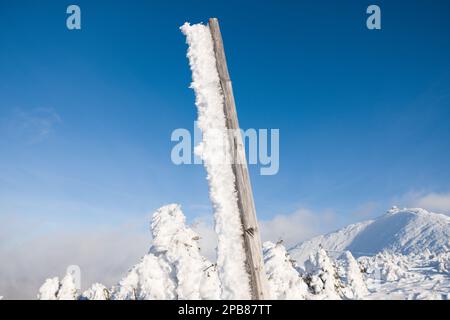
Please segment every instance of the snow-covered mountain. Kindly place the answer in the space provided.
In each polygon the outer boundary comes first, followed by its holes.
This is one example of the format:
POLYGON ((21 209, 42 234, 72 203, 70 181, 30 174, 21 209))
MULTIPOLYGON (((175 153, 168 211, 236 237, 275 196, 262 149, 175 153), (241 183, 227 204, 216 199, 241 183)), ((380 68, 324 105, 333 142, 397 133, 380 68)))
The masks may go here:
POLYGON ((427 250, 436 253, 448 252, 450 248, 450 216, 429 212, 423 209, 416 208, 408 209, 400 209, 394 207, 384 215, 376 219, 350 225, 335 232, 315 237, 292 248, 289 252, 293 259, 300 265, 306 261, 311 253, 315 253, 320 247, 332 254, 338 255, 347 250, 357 257, 362 256, 372 256, 383 251, 388 251, 397 254, 407 255, 412 253, 419 254, 427 250))

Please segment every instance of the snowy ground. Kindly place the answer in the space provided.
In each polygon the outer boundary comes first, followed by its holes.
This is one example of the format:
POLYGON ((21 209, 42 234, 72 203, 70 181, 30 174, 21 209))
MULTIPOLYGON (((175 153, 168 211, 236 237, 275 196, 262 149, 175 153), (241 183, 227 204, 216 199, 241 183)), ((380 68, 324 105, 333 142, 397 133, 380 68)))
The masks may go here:
MULTIPOLYGON (((368 277, 366 281, 368 288, 371 293, 365 299, 413 300, 419 299, 424 300, 442 300, 450 300, 450 272, 443 270, 439 270, 439 263, 436 258, 426 258, 420 257, 410 257, 407 263, 402 270, 402 274, 398 277, 394 277, 393 281, 388 281, 379 279, 375 279, 368 277)), ((449 261, 447 256, 447 265, 449 261)))

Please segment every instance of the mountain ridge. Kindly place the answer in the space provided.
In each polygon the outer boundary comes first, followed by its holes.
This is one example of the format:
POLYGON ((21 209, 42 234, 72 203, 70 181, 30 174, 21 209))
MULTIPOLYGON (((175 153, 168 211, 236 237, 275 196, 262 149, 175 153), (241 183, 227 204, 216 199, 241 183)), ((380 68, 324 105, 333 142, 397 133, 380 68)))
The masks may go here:
POLYGON ((356 257, 374 255, 383 251, 401 254, 421 253, 427 249, 431 252, 439 253, 450 250, 450 217, 446 215, 432 212, 419 208, 408 208, 400 209, 394 206, 383 215, 374 219, 349 225, 334 232, 318 236, 300 243, 289 250, 290 255, 300 266, 306 261, 310 254, 322 248, 336 255, 348 250, 356 257))

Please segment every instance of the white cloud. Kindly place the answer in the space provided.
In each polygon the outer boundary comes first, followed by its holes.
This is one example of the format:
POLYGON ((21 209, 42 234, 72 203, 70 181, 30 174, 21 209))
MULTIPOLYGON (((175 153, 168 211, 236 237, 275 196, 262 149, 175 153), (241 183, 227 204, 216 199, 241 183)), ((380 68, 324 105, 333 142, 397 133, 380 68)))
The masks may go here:
POLYGON ((406 193, 402 196, 395 199, 393 204, 398 205, 404 207, 419 207, 433 212, 449 214, 450 212, 450 193, 423 192, 414 191, 406 193))
POLYGON ((260 223, 262 241, 274 241, 283 240, 284 244, 288 248, 317 235, 332 231, 337 228, 337 215, 331 210, 320 212, 314 212, 308 209, 300 209, 293 213, 286 215, 281 214, 275 216, 269 220, 262 220, 260 223))
POLYGON ((436 211, 440 213, 449 213, 450 211, 450 193, 430 193, 420 197, 415 201, 416 205, 416 206, 424 208, 429 210, 436 211))

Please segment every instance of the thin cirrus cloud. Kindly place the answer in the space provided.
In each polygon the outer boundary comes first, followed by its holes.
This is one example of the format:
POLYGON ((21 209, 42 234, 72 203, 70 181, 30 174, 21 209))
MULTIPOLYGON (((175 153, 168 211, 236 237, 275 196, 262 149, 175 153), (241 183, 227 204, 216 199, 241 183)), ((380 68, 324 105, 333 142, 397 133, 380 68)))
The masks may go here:
POLYGON ((56 126, 62 123, 62 120, 59 114, 52 108, 36 108, 28 110, 18 108, 13 111, 11 119, 8 125, 8 130, 11 136, 18 138, 32 144, 43 142, 45 140, 56 130, 56 126))

